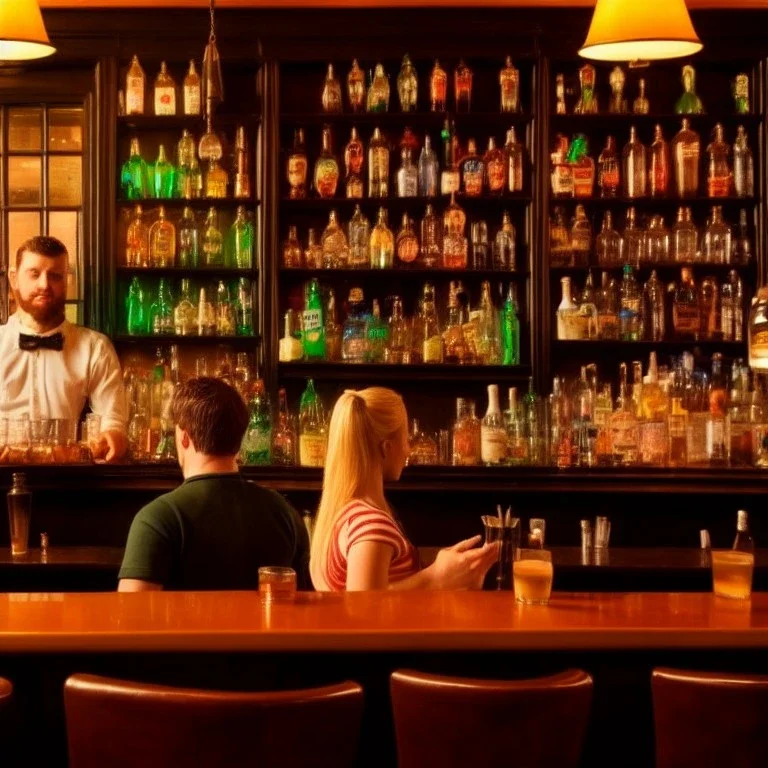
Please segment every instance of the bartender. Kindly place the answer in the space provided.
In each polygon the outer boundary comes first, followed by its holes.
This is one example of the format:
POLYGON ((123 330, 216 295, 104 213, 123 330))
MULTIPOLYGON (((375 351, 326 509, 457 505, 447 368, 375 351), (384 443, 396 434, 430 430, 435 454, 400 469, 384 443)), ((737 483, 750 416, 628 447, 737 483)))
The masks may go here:
POLYGON ((65 245, 55 238, 36 235, 22 244, 9 271, 9 279, 17 309, 4 326, 0 326, 0 417, 17 418, 28 415, 29 419, 53 418, 79 421, 86 401, 94 413, 101 417, 101 432, 97 445, 93 446, 94 456, 110 462, 119 460, 127 450, 126 424, 127 420, 126 402, 119 360, 111 343, 103 334, 69 323, 65 318, 68 255, 65 245))

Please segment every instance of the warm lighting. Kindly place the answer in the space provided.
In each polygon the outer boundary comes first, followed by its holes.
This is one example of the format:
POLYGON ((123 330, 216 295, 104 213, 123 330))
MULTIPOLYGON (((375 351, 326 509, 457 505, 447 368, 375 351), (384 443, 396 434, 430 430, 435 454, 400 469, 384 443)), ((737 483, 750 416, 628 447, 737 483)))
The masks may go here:
POLYGON ((0 0, 0 61, 11 61, 28 60, 46 57, 54 53, 55 49, 51 44, 44 25, 40 9, 36 0, 0 0))
POLYGON ((596 6, 586 41, 579 52, 582 57, 598 60, 611 61, 659 60, 690 56, 698 52, 703 47, 694 29, 684 0, 664 0, 660 3, 647 0, 597 0, 596 6))

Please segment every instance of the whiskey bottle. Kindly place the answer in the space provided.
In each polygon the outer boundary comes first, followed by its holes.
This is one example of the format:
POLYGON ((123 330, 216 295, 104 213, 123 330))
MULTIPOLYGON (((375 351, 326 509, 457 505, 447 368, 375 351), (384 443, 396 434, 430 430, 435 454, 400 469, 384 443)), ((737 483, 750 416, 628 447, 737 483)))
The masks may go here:
POLYGON ((251 197, 251 182, 248 164, 248 149, 245 128, 243 125, 237 127, 236 131, 235 148, 235 166, 234 197, 237 199, 243 199, 251 197))
POLYGON ((199 292, 197 325, 198 323, 198 335, 207 337, 216 335, 217 320, 216 313, 216 309, 214 303, 208 300, 206 288, 202 287, 199 292))
POLYGON ((686 390, 685 381, 685 374, 681 365, 677 365, 673 373, 670 391, 670 409, 668 417, 668 437, 669 441, 668 458, 668 466, 676 468, 684 467, 688 464, 687 448, 688 412, 685 407, 686 390))
POLYGON ((488 408, 481 424, 481 459, 483 464, 487 466, 496 466, 505 464, 508 452, 508 439, 499 403, 498 385, 492 384, 487 386, 488 396, 488 408))
POLYGON ((176 114, 176 88, 175 83, 167 68, 166 62, 163 61, 154 83, 154 110, 156 116, 172 116, 176 114))
POLYGON ((574 217, 571 228, 571 252, 573 256, 573 264, 576 266, 587 266, 592 249, 592 228, 583 205, 579 204, 576 208, 574 217))
POLYGON ((571 239, 570 232, 565 219, 565 209, 560 206, 555 206, 550 222, 550 265, 553 267, 563 267, 574 266, 574 257, 571 247, 571 239))
POLYGON ((384 362, 389 364, 402 365, 410 363, 410 330, 408 322, 404 316, 402 298, 395 295, 392 299, 392 309, 388 324, 388 342, 384 352, 384 362))
POLYGON ((348 224, 349 259, 348 266, 351 268, 365 268, 370 266, 370 223, 366 216, 362 213, 360 206, 356 204, 353 216, 348 224))
POLYGON ((609 82, 611 89, 611 97, 609 105, 609 113, 614 114, 627 114, 627 102, 623 94, 626 78, 625 74, 619 66, 615 66, 611 72, 609 78, 609 82))
POLYGON ((500 107, 501 113, 516 113, 520 111, 519 96, 519 70, 513 65, 511 57, 507 56, 505 61, 505 65, 501 70, 499 76, 501 102, 500 107))
POLYGON ((449 364, 464 364, 469 361, 470 353, 465 335, 462 309, 459 298, 459 286, 455 281, 451 281, 448 300, 448 313, 445 330, 443 331, 444 353, 444 361, 449 364))
POLYGON ((302 252, 297 233, 297 229, 295 225, 290 225, 288 231, 288 238, 283 242, 282 249, 282 264, 283 268, 292 269, 297 269, 303 266, 302 252))
POLYGON ((640 426, 640 456, 642 465, 663 466, 667 465, 668 451, 667 420, 669 408, 669 403, 667 395, 659 383, 656 353, 652 351, 649 356, 648 374, 643 381, 643 385, 640 399, 642 418, 640 426))
POLYGON ((680 207, 677 214, 677 220, 672 231, 672 258, 679 263, 691 263, 699 260, 698 249, 698 230, 692 221, 690 208, 680 207))
POLYGON ((453 438, 452 465, 457 466, 473 466, 481 464, 481 425, 475 414, 475 402, 462 398, 457 398, 457 416, 453 428, 453 438))
POLYGON ((401 226, 396 239, 396 249, 398 260, 402 265, 411 265, 415 263, 419 255, 419 242, 412 223, 406 211, 403 214, 401 226))
POLYGON ((418 196, 418 168, 413 164, 411 148, 404 148, 401 153, 401 166, 396 173, 397 197, 414 197, 418 196))
POLYGON ((272 435, 272 464, 279 466, 296 466, 297 436, 288 407, 286 388, 280 388, 278 395, 278 415, 272 435))
MULTIPOLYGON (((721 291, 721 333, 723 341, 743 342, 744 317, 743 294, 743 287, 741 279, 735 270, 730 270, 727 281, 723 285, 721 291)), ((753 326, 750 321, 750 334, 753 326)))
POLYGON ((357 59, 353 59, 352 65, 347 77, 347 90, 348 98, 351 108, 354 113, 363 112, 366 101, 366 87, 365 74, 359 65, 357 59))
POLYGON ((372 198, 386 198, 389 193, 389 146, 387 141, 382 135, 380 129, 376 127, 369 145, 368 154, 368 171, 369 177, 368 196, 372 198))
POLYGON ((620 366, 619 387, 619 394, 616 401, 616 407, 610 418, 609 425, 613 455, 615 464, 623 467, 636 465, 639 458, 639 426, 632 401, 627 388, 627 365, 623 362, 620 366))
POLYGON ((651 217, 646 236, 646 253, 645 260, 649 263, 665 263, 669 261, 670 245, 670 235, 664 224, 663 216, 655 215, 651 217))
POLYGON ((381 63, 377 63, 375 67, 373 76, 370 87, 367 94, 367 111, 373 113, 387 112, 389 108, 390 92, 389 80, 381 63))
MULTIPOLYGON (((768 369, 768 287, 760 287, 751 306, 749 317, 748 337, 749 353, 749 366, 754 372, 765 373, 768 369)), ((723 320, 725 323, 725 299, 723 305, 723 320)))
POLYGON ((675 105, 675 112, 678 114, 703 114, 705 110, 701 101, 695 92, 695 71, 693 67, 689 65, 685 65, 682 69, 682 79, 684 90, 682 95, 675 105))
POLYGON ((443 142, 444 160, 443 168, 441 174, 441 195, 449 195, 460 190, 460 174, 456 163, 457 153, 457 140, 455 134, 453 121, 449 118, 446 118, 441 134, 443 142))
POLYGON ((644 338, 649 341, 659 342, 664 340, 666 322, 664 296, 664 288, 657 276, 656 270, 652 270, 649 280, 644 285, 644 307, 643 311, 644 323, 644 338))
POLYGON ((507 179, 506 176, 507 169, 506 156, 504 150, 497 147, 494 138, 490 137, 488 141, 488 146, 483 159, 486 177, 485 184, 490 194, 495 195, 502 195, 505 191, 507 179))
POLYGON ((471 103, 473 79, 473 72, 461 59, 454 72, 454 94, 455 98, 456 112, 469 112, 471 109, 471 103))
POLYGON ((603 272, 601 278, 601 287, 597 294, 598 326, 598 338, 605 340, 619 340, 619 307, 620 303, 618 287, 615 280, 611 278, 607 272, 603 272))
POLYGON ((646 147, 638 140, 635 126, 631 126, 628 144, 624 147, 622 155, 623 163, 624 193, 626 197, 631 198, 645 197, 646 193, 647 167, 646 162, 646 147))
POLYGON ((577 321, 579 329, 578 333, 580 338, 590 340, 595 340, 598 336, 598 312, 593 282, 592 274, 589 270, 583 290, 577 301, 578 311, 577 321))
POLYGON ((342 109, 341 87, 339 82, 335 75, 333 65, 329 62, 322 92, 321 102, 323 111, 327 113, 340 113, 342 109))
POLYGON ((557 134, 553 150, 550 155, 551 161, 551 182, 552 196, 555 198, 570 198, 574 197, 573 167, 568 161, 570 149, 568 138, 562 134, 557 134))
POLYGON ((471 223, 471 268, 475 270, 483 270, 490 269, 491 259, 491 249, 488 238, 488 232, 487 223, 483 220, 478 220, 471 223))
POLYGON ((423 288, 422 308, 419 320, 419 328, 414 330, 414 344, 413 348, 414 356, 425 364, 442 363, 444 358, 444 347, 442 334, 436 307, 434 286, 430 283, 426 283, 423 288), (416 345, 417 338, 421 341, 421 346, 416 345))
POLYGON ((418 192, 421 197, 436 197, 438 193, 440 173, 439 163, 436 154, 431 146, 431 139, 429 135, 425 135, 424 140, 424 144, 419 155, 418 168, 418 192))
POLYGON ((579 71, 579 78, 581 91, 579 99, 574 109, 574 114, 598 114, 598 105, 597 96, 595 91, 596 69, 590 64, 585 64, 579 71))
POLYGON ((650 110, 650 104, 645 92, 646 86, 646 82, 644 78, 640 78, 638 81, 638 95, 633 104, 633 114, 649 114, 650 110))
POLYGON ((636 222, 636 214, 634 206, 627 209, 625 229, 624 230, 624 241, 625 245, 624 262, 636 268, 640 266, 644 259, 647 251, 646 238, 646 230, 638 226, 636 222))
POLYGON ((455 202, 455 198, 452 193, 449 205, 444 212, 443 219, 443 267, 449 269, 466 269, 468 260, 468 243, 465 235, 466 215, 459 205, 455 202))
POLYGON ((400 71, 398 75, 397 82, 398 95, 401 109, 402 112, 410 112, 416 110, 418 90, 418 79, 416 71, 411 61, 410 57, 406 54, 403 58, 400 71))
POLYGON ((314 174, 314 186, 319 197, 328 199, 335 196, 339 178, 339 165, 332 151, 331 127, 324 126, 322 132, 322 147, 320 155, 315 163, 314 174))
POLYGON ((199 251, 199 230, 194 213, 190 207, 184 207, 178 231, 178 255, 179 267, 187 269, 195 269, 199 267, 200 256, 199 251))
POLYGON ((228 175, 227 173, 216 160, 210 160, 205 179, 205 197, 222 199, 227 197, 228 175))
POLYGON ((642 337, 643 322, 642 311, 642 296, 634 276, 631 265, 626 264, 623 269, 623 276, 620 289, 619 338, 623 341, 640 341, 642 337))
POLYGON ((386 350, 389 342, 389 329, 387 324, 381 317, 379 301, 373 298, 372 305, 372 312, 366 323, 367 351, 366 363, 384 363, 386 350))
POLYGON ((346 235, 339 224, 336 211, 332 210, 329 214, 329 218, 328 223, 322 234, 321 240, 322 252, 322 265, 324 269, 342 269, 347 266, 349 257, 349 247, 346 235))
POLYGON ((158 218, 151 226, 149 232, 149 246, 150 266, 159 268, 175 266, 176 248, 176 228, 166 217, 165 207, 161 205, 158 209, 158 218))
POLYGON ((460 166, 462 181, 462 193, 469 197, 477 197, 482 195, 485 172, 485 164, 482 159, 478 155, 475 140, 471 137, 468 141, 466 156, 462 159, 460 166))
POLYGON ((648 186, 651 197, 662 197, 666 195, 668 190, 670 173, 669 162, 669 154, 667 142, 664 139, 661 125, 656 125, 654 131, 654 140, 650 148, 650 164, 648 172, 648 186))
POLYGON ((224 266, 223 252, 223 239, 218 223, 218 215, 215 208, 211 207, 208 212, 205 224, 202 249, 203 253, 203 264, 207 267, 220 267, 224 266))
POLYGON ((707 423, 706 442, 707 457, 711 466, 725 466, 727 462, 726 431, 727 391, 726 379, 723 369, 723 357, 721 353, 714 353, 712 357, 712 371, 710 380, 708 400, 709 406, 709 415, 707 423))
POLYGON ((737 135, 733 150, 733 183, 735 195, 739 197, 750 197, 754 195, 754 164, 752 152, 748 145, 747 135, 743 126, 738 126, 737 135))
POLYGON ((394 235, 387 225, 387 211, 383 207, 379 209, 377 222, 371 231, 369 253, 370 251, 370 267, 373 269, 391 269, 394 265, 394 258, 395 244, 394 235))
POLYGON ((435 213, 431 204, 427 204, 424 217, 421 222, 421 257, 423 266, 427 268, 434 268, 439 266, 443 257, 442 248, 442 230, 440 221, 438 217, 435 213))
POLYGON ((409 440, 410 448, 410 452, 406 464, 409 466, 433 466, 440 464, 438 447, 435 441, 425 432, 420 427, 418 420, 412 419, 412 428, 409 440))
POLYGON ((672 151, 677 192, 679 197, 695 196, 698 192, 699 184, 699 167, 700 145, 699 134, 691 129, 687 118, 683 118, 681 129, 672 141, 672 151))
POLYGON ((288 158, 287 165, 287 179, 290 187, 289 196, 290 199, 302 199, 306 198, 307 189, 306 185, 307 181, 308 161, 305 147, 304 132, 302 128, 297 128, 294 133, 294 140, 293 149, 288 158))
POLYGON ((705 230, 703 242, 704 262, 716 264, 729 264, 732 252, 732 235, 730 226, 722 220, 722 206, 713 206, 710 219, 705 230))
POLYGON ((183 115, 196 116, 201 114, 201 83, 199 74, 197 72, 194 60, 190 60, 188 71, 183 82, 183 115))
POLYGON ((673 321, 673 329, 676 339, 698 341, 700 329, 700 320, 698 295, 690 268, 684 267, 681 272, 681 279, 674 292, 672 317, 673 321))
POLYGON ((598 184, 600 191, 600 196, 604 198, 617 197, 620 180, 620 168, 616 148, 614 136, 608 136, 606 140, 606 145, 599 156, 597 168, 598 184))
POLYGON ((611 211, 605 211, 601 230, 595 240, 595 250, 599 264, 606 267, 617 266, 622 266, 624 263, 624 241, 621 235, 613 228, 611 211))
POLYGON ((523 192, 524 149, 521 143, 517 143, 515 128, 512 127, 507 131, 505 144, 503 149, 506 157, 506 179, 507 191, 513 194, 523 192))
POLYGON ((436 112, 445 112, 447 104, 447 74, 440 64, 436 59, 430 77, 430 97, 431 111, 436 112))
POLYGON ((580 340, 578 314, 578 305, 573 301, 572 294, 571 278, 565 275, 561 280, 562 297, 556 313, 557 327, 557 339, 561 341, 580 340))
POLYGON ((359 137, 357 128, 353 126, 351 130, 350 138, 344 150, 345 178, 345 197, 353 199, 358 199, 363 197, 363 168, 365 156, 363 144, 359 137))
POLYGON ((732 177, 728 161, 729 148, 724 139, 723 125, 717 123, 713 132, 713 139, 706 149, 708 161, 707 188, 709 197, 725 197, 730 196, 732 177))
POLYGON ((133 212, 133 217, 128 226, 126 236, 125 265, 131 267, 149 267, 149 236, 148 229, 143 219, 143 211, 141 205, 135 205, 133 212))
POLYGON ((577 134, 571 143, 568 153, 567 160, 571 167, 573 180, 573 198, 585 198, 592 197, 595 179, 595 162, 588 154, 588 141, 586 136, 582 134, 577 134))
POLYGON ((714 277, 705 277, 701 283, 699 291, 699 318, 700 322, 698 339, 702 340, 713 341, 721 338, 721 319, 720 290, 714 277))
POLYGON ((131 63, 126 75, 126 115, 143 115, 145 111, 145 74, 139 62, 138 56, 134 55, 131 60, 131 63))
POLYGON ((511 271, 516 271, 516 235, 515 230, 508 212, 504 211, 502 218, 502 225, 494 240, 493 259, 493 268, 498 270, 511 271))

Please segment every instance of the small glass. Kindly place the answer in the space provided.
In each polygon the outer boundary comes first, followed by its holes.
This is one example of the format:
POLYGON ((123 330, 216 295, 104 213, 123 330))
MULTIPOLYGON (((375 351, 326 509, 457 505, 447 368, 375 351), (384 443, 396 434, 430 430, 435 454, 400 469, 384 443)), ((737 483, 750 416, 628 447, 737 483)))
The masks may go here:
POLYGON ((497 590, 512 590, 512 564, 515 559, 520 543, 520 519, 507 517, 503 520, 497 516, 487 515, 481 517, 484 526, 485 536, 485 544, 500 542, 496 576, 497 590))
POLYGON ((553 576, 553 565, 550 551, 541 549, 521 549, 513 565, 513 577, 516 602, 533 605, 544 605, 549 602, 552 588, 553 576))
POLYGON ((53 424, 53 420, 49 419, 36 419, 30 421, 30 432, 31 442, 30 461, 34 464, 48 464, 54 462, 51 439, 53 424))
POLYGON ((596 548, 601 549, 607 548, 609 546, 611 526, 610 521, 607 517, 603 516, 596 517, 594 533, 594 544, 596 548))
POLYGON ((98 414, 90 413, 86 415, 83 432, 84 442, 88 445, 94 458, 99 457, 102 452, 100 448, 101 424, 101 416, 98 414))
POLYGON ((713 578, 713 591, 716 596, 725 598, 747 600, 751 597, 754 557, 752 553, 729 550, 712 550, 711 555, 713 578))
POLYGON ((545 546, 546 522, 544 518, 531 518, 529 521, 529 538, 538 530, 540 534, 538 543, 542 550, 545 546))
POLYGON ((284 601, 291 601, 295 599, 297 587, 296 582, 296 573, 294 569, 286 567, 262 567, 258 569, 259 585, 259 592, 265 602, 284 601))
POLYGON ((20 418, 10 419, 8 423, 8 450, 7 463, 19 465, 24 464, 28 464, 30 460, 30 421, 27 415, 20 418))

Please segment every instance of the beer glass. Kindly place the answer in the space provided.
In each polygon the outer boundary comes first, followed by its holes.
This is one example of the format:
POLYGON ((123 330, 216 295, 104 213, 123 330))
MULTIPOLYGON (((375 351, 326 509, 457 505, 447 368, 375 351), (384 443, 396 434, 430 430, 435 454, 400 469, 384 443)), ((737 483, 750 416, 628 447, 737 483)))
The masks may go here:
POLYGON ((547 604, 550 598, 553 579, 553 565, 550 551, 541 549, 521 549, 517 559, 513 564, 513 576, 515 597, 518 602, 526 604, 547 604))

